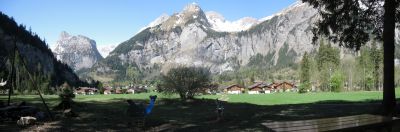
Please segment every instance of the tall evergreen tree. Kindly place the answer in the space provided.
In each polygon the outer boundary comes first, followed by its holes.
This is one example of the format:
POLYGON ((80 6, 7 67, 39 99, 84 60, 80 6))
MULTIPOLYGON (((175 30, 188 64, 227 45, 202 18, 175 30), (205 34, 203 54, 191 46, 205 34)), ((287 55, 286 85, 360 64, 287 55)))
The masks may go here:
POLYGON ((364 47, 360 49, 360 54, 357 58, 358 62, 358 70, 360 77, 359 84, 362 86, 363 90, 371 90, 372 88, 373 83, 372 80, 372 70, 373 65, 372 64, 372 60, 370 54, 371 53, 369 47, 364 47))
POLYGON ((383 54, 382 56, 383 52, 379 49, 377 48, 376 41, 373 41, 373 43, 371 45, 370 57, 372 61, 373 68, 372 73, 374 85, 373 85, 376 90, 379 90, 379 84, 381 79, 380 78, 380 74, 382 69, 381 64, 382 66, 383 54))
POLYGON ((308 91, 311 87, 311 83, 310 80, 311 76, 310 75, 310 70, 311 66, 308 53, 306 52, 305 52, 302 59, 301 64, 300 78, 301 86, 299 90, 300 93, 304 93, 308 91))
POLYGON ((340 53, 338 49, 331 46, 331 45, 329 42, 326 46, 324 43, 325 42, 321 40, 319 49, 316 56, 318 70, 319 72, 319 77, 318 81, 320 85, 320 89, 323 91, 326 91, 331 90, 330 85, 330 81, 331 77, 333 74, 338 68, 340 64, 340 53))

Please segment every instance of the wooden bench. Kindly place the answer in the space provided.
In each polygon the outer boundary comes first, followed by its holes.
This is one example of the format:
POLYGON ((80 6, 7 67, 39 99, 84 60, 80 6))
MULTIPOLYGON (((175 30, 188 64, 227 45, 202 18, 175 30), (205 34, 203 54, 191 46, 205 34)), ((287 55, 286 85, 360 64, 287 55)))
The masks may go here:
POLYGON ((378 115, 364 114, 363 115, 347 116, 343 117, 339 117, 319 119, 307 120, 295 121, 273 122, 266 123, 262 123, 262 125, 266 126, 269 131, 283 132, 292 131, 305 131, 309 132, 318 131, 344 131, 368 129, 373 129, 385 127, 391 129, 392 125, 397 122, 400 118, 393 117, 387 117, 378 115))

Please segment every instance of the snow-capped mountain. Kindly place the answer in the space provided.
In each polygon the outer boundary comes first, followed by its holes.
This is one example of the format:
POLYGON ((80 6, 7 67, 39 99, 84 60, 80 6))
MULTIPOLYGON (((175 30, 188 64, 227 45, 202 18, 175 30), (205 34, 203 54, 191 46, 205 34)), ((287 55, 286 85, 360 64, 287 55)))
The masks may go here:
POLYGON ((235 66, 242 66, 246 65, 251 57, 257 54, 265 55, 270 57, 271 65, 298 61, 301 55, 306 51, 310 51, 315 48, 311 43, 313 34, 311 30, 312 24, 317 19, 317 11, 307 4, 297 2, 283 11, 276 14, 269 18, 261 19, 265 21, 260 21, 253 18, 244 18, 234 22, 226 21, 222 15, 214 12, 210 12, 204 13, 198 4, 188 4, 183 10, 168 17, 159 24, 148 27, 137 34, 130 39, 118 45, 110 54, 106 59, 96 66, 96 69, 104 72, 125 70, 120 69, 128 65, 135 65, 142 69, 150 67, 156 64, 161 66, 164 69, 176 65, 198 65, 210 67, 212 71, 217 73, 229 70, 233 70, 235 66))
POLYGON ((60 34, 60 37, 53 51, 57 59, 65 63, 75 70, 80 70, 86 68, 90 68, 97 62, 102 59, 102 57, 97 49, 95 41, 87 37, 81 35, 73 36, 64 31, 60 34))
POLYGON ((245 17, 240 19, 236 21, 227 21, 222 15, 218 13, 213 11, 208 11, 210 12, 206 12, 206 15, 208 20, 211 25, 211 28, 216 31, 225 32, 237 32, 246 30, 255 25, 259 23, 260 22, 256 19, 251 17, 245 17))
MULTIPOLYGON (((205 14, 209 24, 211 24, 211 28, 216 31, 225 32, 237 32, 246 30, 255 25, 261 22, 261 21, 251 17, 245 17, 235 21, 231 21, 225 20, 225 19, 222 15, 217 12, 213 11, 209 11, 205 13, 205 14)), ((163 14, 157 18, 149 24, 138 31, 142 31, 145 29, 150 27, 154 27, 166 21, 171 17, 167 14, 163 14)), ((196 6, 191 6, 193 7, 188 6, 187 9, 183 9, 186 10, 198 11, 202 9, 196 7, 196 6)), ((177 15, 177 17, 181 18, 180 14, 175 14, 173 15, 177 15)), ((184 21, 180 20, 175 24, 178 24, 184 21)), ((192 5, 196 5, 199 7, 196 3, 190 4, 192 5)), ((192 16, 195 18, 198 16, 192 16)))
POLYGON ((97 48, 98 46, 98 50, 103 58, 107 57, 111 51, 115 49, 117 45, 98 45, 97 48))

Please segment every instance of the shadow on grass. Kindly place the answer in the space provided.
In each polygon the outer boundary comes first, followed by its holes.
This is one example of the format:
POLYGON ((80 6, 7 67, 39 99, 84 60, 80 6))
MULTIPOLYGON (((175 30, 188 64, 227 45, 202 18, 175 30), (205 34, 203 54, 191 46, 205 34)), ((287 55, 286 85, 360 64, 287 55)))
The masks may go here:
MULTIPOLYGON (((258 105, 246 103, 224 103, 224 119, 221 121, 216 121, 217 115, 215 111, 216 108, 214 100, 207 99, 197 100, 191 103, 182 103, 176 99, 161 99, 156 101, 155 107, 152 112, 146 119, 146 124, 144 129, 150 131, 220 131, 243 130, 255 131, 260 130, 262 131, 266 129, 260 123, 276 121, 287 121, 313 119, 363 114, 377 114, 381 105, 379 100, 368 100, 356 102, 337 100, 330 100, 304 104, 270 105, 258 105)), ((117 98, 104 102, 92 101, 78 102, 74 108, 79 115, 77 118, 67 118, 56 116, 56 121, 48 122, 43 125, 47 131, 94 131, 98 130, 105 131, 113 130, 124 131, 132 131, 136 127, 131 123, 133 119, 127 116, 126 111, 128 106, 124 99, 117 98)), ((41 107, 40 98, 32 98, 24 101, 37 106, 41 107)), ((59 101, 56 99, 46 99, 52 107, 59 101)), ((148 100, 134 100, 140 102, 144 102, 148 103, 148 100)))

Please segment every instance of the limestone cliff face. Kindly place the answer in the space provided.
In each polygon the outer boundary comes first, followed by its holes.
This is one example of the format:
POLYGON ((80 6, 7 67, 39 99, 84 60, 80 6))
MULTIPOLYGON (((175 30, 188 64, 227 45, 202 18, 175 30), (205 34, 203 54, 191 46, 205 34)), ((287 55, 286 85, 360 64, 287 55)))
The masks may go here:
POLYGON ((53 52, 57 58, 59 60, 65 63, 71 67, 75 70, 78 70, 86 68, 90 68, 102 58, 96 46, 96 42, 93 40, 81 35, 76 36, 72 36, 67 33, 66 31, 62 32, 55 48, 53 52))
POLYGON ((305 51, 310 51, 316 47, 311 46, 312 35, 311 28, 312 22, 317 18, 317 11, 306 4, 297 2, 286 9, 274 15, 256 22, 249 18, 240 20, 242 27, 234 27, 240 30, 225 32, 220 28, 215 26, 221 25, 222 17, 215 13, 211 13, 205 14, 197 4, 191 4, 184 8, 182 12, 174 14, 168 17, 163 16, 163 21, 156 21, 160 24, 146 28, 130 39, 122 43, 117 47, 110 54, 101 65, 103 69, 112 69, 117 70, 114 65, 119 65, 134 64, 141 68, 150 67, 155 64, 161 65, 164 69, 176 65, 198 65, 210 67, 213 72, 222 72, 228 70, 233 70, 236 65, 246 65, 250 57, 259 53, 265 55, 269 54, 274 56, 271 61, 271 65, 279 64, 281 55, 286 55, 292 58, 292 61, 298 61, 305 51), (112 61, 112 64, 104 64, 112 61))

